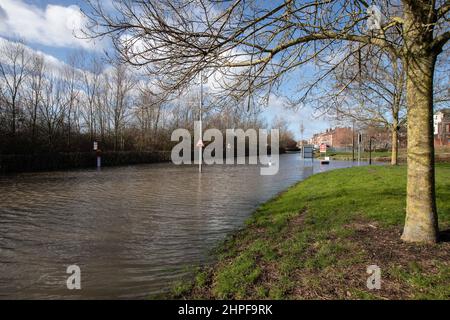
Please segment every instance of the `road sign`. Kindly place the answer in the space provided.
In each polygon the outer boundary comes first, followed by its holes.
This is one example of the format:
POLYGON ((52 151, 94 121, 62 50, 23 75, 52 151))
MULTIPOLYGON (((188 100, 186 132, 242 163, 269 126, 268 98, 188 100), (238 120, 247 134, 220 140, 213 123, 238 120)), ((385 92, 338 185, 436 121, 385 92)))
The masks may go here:
POLYGON ((327 149, 327 145, 323 143, 320 145, 320 153, 325 153, 327 149))
POLYGON ((313 146, 308 145, 304 145, 302 148, 303 158, 306 159, 313 159, 313 146))
POLYGON ((95 152, 98 148, 98 143, 99 142, 95 141, 93 143, 93 149, 95 152))
POLYGON ((204 146, 203 142, 201 139, 197 142, 196 146, 199 148, 205 147, 204 146))

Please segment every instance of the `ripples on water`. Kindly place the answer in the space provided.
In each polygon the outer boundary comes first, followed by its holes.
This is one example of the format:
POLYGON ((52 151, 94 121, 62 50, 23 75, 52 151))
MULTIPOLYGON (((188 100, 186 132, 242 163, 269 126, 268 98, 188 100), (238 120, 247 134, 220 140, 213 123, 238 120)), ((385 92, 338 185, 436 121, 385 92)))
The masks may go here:
POLYGON ((292 184, 316 172, 331 168, 352 166, 350 162, 333 161, 331 166, 321 167, 316 161, 314 167, 304 166, 298 154, 280 155, 280 170, 276 176, 260 176, 258 166, 228 165, 204 166, 204 171, 200 176, 196 166, 176 166, 168 163, 87 170, 28 174, 0 177, 0 298, 142 298, 165 291, 172 282, 186 273, 187 267, 207 262, 211 258, 207 253, 227 234, 241 227, 244 221, 257 206, 292 184), (81 290, 66 290, 66 266, 77 263, 81 269, 81 290))

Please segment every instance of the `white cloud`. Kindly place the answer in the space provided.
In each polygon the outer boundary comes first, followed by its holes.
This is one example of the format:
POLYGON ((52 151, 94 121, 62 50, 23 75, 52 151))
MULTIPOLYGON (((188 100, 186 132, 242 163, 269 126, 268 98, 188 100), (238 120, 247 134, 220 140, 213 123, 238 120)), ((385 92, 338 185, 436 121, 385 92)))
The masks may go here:
POLYGON ((96 43, 75 37, 75 35, 80 35, 80 31, 86 20, 79 7, 75 5, 66 6, 54 5, 48 5, 44 8, 39 7, 25 3, 23 0, 2 0, 0 3, 0 10, 2 18, 0 20, 0 35, 11 37, 17 36, 28 42, 57 47, 76 47, 92 50, 101 47, 101 43, 96 43))
MULTIPOLYGON (((54 76, 58 76, 62 75, 66 68, 70 68, 70 66, 64 62, 53 56, 38 50, 36 50, 25 45, 24 46, 25 50, 25 54, 28 58, 33 55, 38 55, 44 58, 46 68, 46 72, 50 73, 54 76)), ((15 43, 16 42, 5 39, 0 36, 0 51, 1 51, 15 43)), ((0 63, 9 63, 9 61, 0 53, 0 63)), ((76 69, 79 73, 84 72, 78 68, 76 69)))

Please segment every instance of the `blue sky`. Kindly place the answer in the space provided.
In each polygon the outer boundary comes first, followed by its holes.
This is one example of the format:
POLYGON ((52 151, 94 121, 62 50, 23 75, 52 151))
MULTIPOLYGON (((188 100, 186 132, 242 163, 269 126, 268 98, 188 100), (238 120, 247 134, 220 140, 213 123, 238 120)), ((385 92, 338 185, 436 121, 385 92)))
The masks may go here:
MULTIPOLYGON (((102 55, 107 46, 103 43, 94 43, 76 38, 71 30, 75 29, 83 23, 83 18, 79 10, 89 10, 83 0, 0 0, 0 37, 12 40, 19 38, 23 39, 28 46, 52 56, 63 62, 67 61, 70 56, 83 50, 91 54, 102 55)), ((314 133, 325 129, 331 125, 326 120, 314 118, 311 109, 307 106, 298 111, 286 110, 282 99, 272 98, 268 108, 263 114, 269 124, 275 116, 284 117, 289 123, 290 128, 299 140, 300 136, 300 124, 302 120, 305 127, 305 139, 314 133)), ((286 87, 292 87, 301 80, 300 75, 293 77, 286 83, 286 87)))

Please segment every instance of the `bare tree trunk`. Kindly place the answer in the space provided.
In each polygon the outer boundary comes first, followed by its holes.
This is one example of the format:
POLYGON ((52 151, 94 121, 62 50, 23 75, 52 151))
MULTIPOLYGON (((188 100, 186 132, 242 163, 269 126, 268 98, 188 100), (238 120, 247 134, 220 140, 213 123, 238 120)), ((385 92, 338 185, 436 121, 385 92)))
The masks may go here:
POLYGON ((68 115, 68 121, 67 126, 68 124, 67 141, 67 147, 68 151, 70 151, 71 145, 71 133, 72 135, 71 128, 72 124, 71 120, 72 106, 72 101, 69 106, 68 115))
POLYGON ((36 93, 35 96, 35 100, 33 104, 32 119, 32 140, 31 138, 32 143, 32 147, 35 148, 36 146, 36 131, 37 119, 37 115, 39 103, 38 93, 36 93))
POLYGON ((119 141, 119 133, 118 126, 119 125, 115 124, 114 129, 114 151, 118 151, 119 141))
POLYGON ((406 216, 405 224, 402 236, 402 240, 410 242, 433 243, 438 240, 438 221, 435 198, 434 144, 433 133, 433 79, 437 54, 433 50, 432 46, 433 40, 433 24, 430 24, 433 10, 433 2, 419 1, 404 4, 404 46, 407 50, 404 56, 404 64, 406 68, 407 112, 407 119, 408 148, 406 216))
POLYGON ((12 108, 12 112, 11 127, 11 131, 13 139, 15 139, 16 131, 16 106, 15 97, 13 97, 12 108))
POLYGON ((393 124, 391 129, 392 133, 392 137, 391 156, 391 165, 397 165, 398 163, 398 120, 396 119, 394 119, 393 124))
POLYGON ((433 75, 436 56, 430 52, 425 54, 409 55, 407 59, 407 71, 408 139, 408 168, 406 220, 402 237, 403 241, 433 243, 437 241, 438 233, 438 222, 435 201, 435 187, 434 154, 432 121, 433 117, 433 75))

